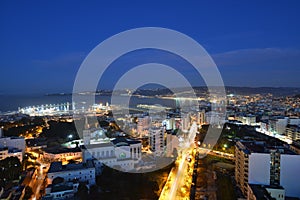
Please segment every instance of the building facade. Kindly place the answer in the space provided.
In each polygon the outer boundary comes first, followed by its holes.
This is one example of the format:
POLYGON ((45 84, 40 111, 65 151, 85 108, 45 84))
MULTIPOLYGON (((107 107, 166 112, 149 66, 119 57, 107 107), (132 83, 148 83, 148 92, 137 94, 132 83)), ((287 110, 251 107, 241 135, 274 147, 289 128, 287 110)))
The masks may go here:
POLYGON ((291 197, 296 197, 300 198, 300 191, 298 185, 298 181, 300 178, 300 176, 297 172, 297 166, 300 166, 300 156, 296 154, 288 149, 284 147, 273 147, 267 146, 264 142, 246 141, 238 141, 236 144, 235 155, 236 159, 235 168, 235 179, 238 185, 245 196, 249 195, 248 194, 248 184, 256 184, 270 186, 284 187, 286 196, 291 197))
POLYGON ((150 149, 151 151, 157 153, 155 154, 159 154, 163 153, 164 149, 164 127, 151 127, 149 133, 149 141, 150 149))
POLYGON ((71 164, 63 165, 62 162, 52 162, 48 171, 47 176, 47 182, 48 184, 52 184, 52 182, 55 178, 59 177, 63 178, 66 182, 76 181, 80 182, 84 182, 88 185, 94 185, 95 183, 95 168, 92 162, 81 163, 77 164, 71 164))
POLYGON ((20 161, 21 163, 23 159, 23 154, 21 150, 15 148, 11 149, 7 148, 0 148, 0 160, 4 159, 8 157, 17 157, 20 161))

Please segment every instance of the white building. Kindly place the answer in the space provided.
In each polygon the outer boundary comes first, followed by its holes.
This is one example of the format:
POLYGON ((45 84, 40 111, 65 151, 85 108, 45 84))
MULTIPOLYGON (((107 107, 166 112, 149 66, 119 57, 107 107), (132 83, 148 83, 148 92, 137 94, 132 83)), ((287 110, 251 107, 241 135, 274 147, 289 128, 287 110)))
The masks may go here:
POLYGON ((293 141, 300 140, 300 126, 296 125, 288 125, 286 128, 285 132, 285 136, 289 139, 293 141))
POLYGON ((277 118, 270 119, 269 122, 269 131, 274 133, 281 134, 281 135, 284 134, 286 127, 288 124, 289 118, 287 117, 275 117, 277 118))
POLYGON ((141 141, 123 138, 118 138, 102 142, 85 145, 85 148, 83 148, 83 162, 92 159, 96 159, 97 161, 94 160, 95 165, 97 168, 96 172, 101 171, 102 164, 112 167, 121 169, 127 171, 133 170, 135 165, 141 160, 141 141))
POLYGON ((243 141, 236 142, 235 158, 236 157, 235 177, 237 184, 241 189, 246 197, 248 193, 248 184, 253 184, 277 186, 282 186, 285 190, 285 195, 289 197, 295 197, 300 198, 300 192, 298 183, 300 179, 300 175, 298 172, 298 166, 300 166, 300 156, 289 150, 283 147, 267 147, 264 142, 243 141))
POLYGON ((0 147, 4 147, 20 149, 24 154, 25 151, 25 147, 26 149, 25 143, 25 139, 22 137, 4 137, 0 138, 0 147))
POLYGON ((290 117, 288 121, 288 124, 291 125, 300 125, 300 118, 298 117, 290 117))
POLYGON ((279 186, 269 186, 253 184, 248 184, 248 191, 247 200, 285 200, 285 191, 283 187, 279 186))
POLYGON ((176 129, 176 123, 175 118, 171 117, 168 118, 163 121, 163 124, 166 128, 166 130, 172 130, 176 129))
POLYGON ((205 124, 205 110, 201 110, 203 111, 199 111, 197 114, 197 123, 198 125, 202 125, 205 124))
POLYGON ((151 123, 151 118, 148 116, 144 116, 142 117, 138 117, 137 124, 137 132, 140 137, 148 136, 149 131, 149 127, 151 123))
POLYGON ((0 159, 4 159, 11 156, 14 156, 19 158, 20 162, 22 162, 23 155, 25 151, 25 139, 21 137, 3 137, 1 138, 0 139, 0 159))
POLYGON ((66 162, 72 160, 76 161, 77 160, 82 160, 82 152, 80 148, 64 148, 60 147, 58 148, 47 148, 43 149, 43 159, 44 159, 51 162, 58 161, 66 162))
POLYGON ((52 162, 48 171, 47 176, 47 180, 48 184, 52 184, 53 179, 57 178, 58 177, 65 178, 63 179, 67 182, 75 181, 84 182, 88 184, 86 185, 94 185, 95 183, 95 168, 92 162, 81 163, 77 164, 72 164, 62 165, 62 162, 52 162))
POLYGON ((251 126, 252 125, 256 125, 256 116, 254 115, 246 115, 244 116, 237 116, 236 119, 237 120, 242 122, 243 124, 251 126))
POLYGON ((76 191, 77 193, 79 183, 77 181, 76 183, 70 182, 64 182, 59 184, 53 185, 52 184, 47 186, 46 191, 46 195, 42 197, 42 200, 63 199, 72 199, 75 195, 76 191))
POLYGON ((220 125, 225 123, 225 117, 223 117, 222 113, 220 113, 213 111, 209 111, 211 112, 206 112, 205 115, 206 124, 216 125, 220 125))
POLYGON ((179 144, 179 140, 176 134, 172 131, 167 131, 166 138, 166 156, 168 157, 177 156, 175 155, 173 154, 178 150, 179 144))
POLYGON ((189 114, 183 114, 182 117, 182 122, 181 127, 182 131, 188 132, 187 131, 189 130, 190 124, 190 118, 189 114))
POLYGON ((149 141, 150 149, 151 151, 157 153, 155 154, 159 154, 163 153, 164 149, 164 127, 151 127, 149 133, 149 141))

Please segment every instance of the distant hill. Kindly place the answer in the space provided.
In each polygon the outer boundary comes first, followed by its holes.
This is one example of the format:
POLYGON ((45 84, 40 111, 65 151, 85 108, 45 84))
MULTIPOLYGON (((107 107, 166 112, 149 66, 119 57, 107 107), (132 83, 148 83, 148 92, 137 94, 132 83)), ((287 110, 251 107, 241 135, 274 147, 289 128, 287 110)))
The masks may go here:
MULTIPOLYGON (((294 87, 242 87, 226 86, 226 93, 229 94, 245 95, 264 94, 272 94, 275 96, 295 96, 300 97, 300 87, 298 88, 294 87)), ((172 89, 164 88, 152 88, 147 89, 139 89, 137 90, 132 94, 137 95, 149 96, 164 95, 169 95, 173 94, 171 90, 172 89)), ((198 87, 193 87, 197 94, 201 96, 201 95, 206 93, 207 91, 207 87, 205 86, 200 86, 198 87)), ((110 96, 112 94, 112 90, 99 90, 94 94, 106 96, 110 96)), ((51 94, 45 94, 48 96, 58 96, 73 95, 70 93, 55 93, 51 94)), ((176 88, 176 91, 184 91, 187 89, 183 88, 176 88)), ((125 93, 126 93, 125 89, 124 91, 119 91, 120 94, 125 93)))
MULTIPOLYGON (((227 86, 225 87, 227 95, 228 94, 248 95, 261 94, 272 94, 275 96, 292 96, 299 95, 300 97, 300 88, 282 87, 239 87, 227 86)), ((134 94, 142 95, 147 96, 164 95, 168 95, 172 94, 171 90, 169 89, 142 89, 134 92, 134 94)), ((207 92, 207 87, 202 86, 200 87, 194 87, 194 89, 198 94, 202 94, 207 92)), ((184 88, 182 88, 183 92, 184 88)))
POLYGON ((300 88, 284 87, 235 87, 227 86, 226 89, 227 93, 247 95, 248 94, 267 94, 269 93, 274 95, 275 96, 293 96, 297 94, 300 94, 300 88))

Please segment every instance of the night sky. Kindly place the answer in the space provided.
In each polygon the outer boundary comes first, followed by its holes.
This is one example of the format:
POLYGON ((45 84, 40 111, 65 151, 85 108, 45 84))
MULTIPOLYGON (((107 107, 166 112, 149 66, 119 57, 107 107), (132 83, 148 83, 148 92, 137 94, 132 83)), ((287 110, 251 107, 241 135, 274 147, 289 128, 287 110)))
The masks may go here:
MULTIPOLYGON (((246 86, 257 87, 261 86, 300 87, 300 1, 245 1, 241 3, 237 1, 121 1, 30 1, 10 1, 0 1, 0 86, 0 94, 13 93, 23 93, 70 92, 78 69, 87 54, 102 41, 115 34, 129 29, 149 26, 170 28, 188 35, 193 38, 203 46, 214 59, 222 75, 225 85, 232 86, 246 86)), ((104 89, 109 89, 117 79, 112 69, 108 73, 100 87, 104 89)), ((162 54, 158 56, 154 51, 153 55, 166 60, 167 63, 177 62, 176 58, 162 54)), ((122 67, 135 55, 130 55, 116 63, 122 67)), ((204 85, 199 81, 194 80, 193 85, 204 85)))

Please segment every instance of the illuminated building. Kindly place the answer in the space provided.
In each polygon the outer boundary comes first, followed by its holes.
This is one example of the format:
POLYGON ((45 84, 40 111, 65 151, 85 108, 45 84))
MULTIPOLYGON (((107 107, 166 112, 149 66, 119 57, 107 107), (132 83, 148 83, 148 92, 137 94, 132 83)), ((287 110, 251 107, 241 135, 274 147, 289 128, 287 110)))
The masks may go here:
POLYGON ((137 140, 129 139, 121 137, 120 138, 112 139, 107 138, 100 130, 96 130, 88 129, 84 131, 83 137, 84 145, 82 152, 83 160, 85 161, 93 159, 95 164, 97 168, 96 170, 101 171, 101 170, 102 164, 113 167, 120 168, 126 171, 129 171, 133 169, 135 164, 139 163, 141 156, 141 141, 137 140))
POLYGON ((21 162, 22 162, 23 156, 22 150, 14 148, 10 148, 10 149, 6 147, 2 148, 0 148, 0 160, 4 159, 8 157, 17 157, 20 161, 21 162))
POLYGON ((25 151, 25 139, 21 137, 3 137, 1 138, 0 139, 0 159, 4 159, 11 156, 15 156, 16 157, 22 162, 23 158, 23 155, 25 151))
POLYGON ((172 131, 166 131, 167 135, 166 133, 166 156, 168 157, 175 156, 177 155, 173 155, 177 153, 175 153, 178 149, 179 144, 179 140, 176 134, 176 132, 172 131))
POLYGON ((149 116, 145 116, 143 117, 139 117, 137 121, 137 133, 138 133, 140 137, 147 136, 148 136, 149 131, 149 127, 151 123, 151 118, 149 116))
POLYGON ((162 127, 151 127, 149 131, 149 141, 150 149, 151 151, 157 153, 155 154, 159 154, 163 153, 164 149, 164 127, 160 126, 162 127))
POLYGON ((22 137, 3 137, 1 138, 0 139, 0 147, 14 148, 19 149, 24 153, 25 149, 25 139, 22 137))
POLYGON ((187 131, 189 130, 190 124, 190 118, 189 114, 184 114, 183 113, 182 118, 181 130, 186 132, 187 131))
POLYGON ((70 160, 74 160, 74 161, 83 159, 82 158, 82 152, 80 148, 66 148, 58 147, 60 148, 54 147, 56 148, 47 148, 43 149, 43 159, 51 162, 58 161, 66 162, 70 160))
POLYGON ((205 124, 205 110, 203 110, 198 112, 197 113, 197 123, 198 125, 202 125, 205 124))
POLYGON ((164 126, 165 124, 166 130, 172 130, 176 129, 176 123, 175 118, 171 117, 169 117, 163 121, 164 126))
POLYGON ((285 132, 285 136, 289 139, 293 141, 300 140, 300 126, 296 125, 288 125, 286 128, 285 132))
POLYGON ((256 116, 254 115, 248 115, 242 116, 240 115, 236 117, 235 120, 237 120, 241 122, 242 122, 242 124, 248 125, 252 126, 250 125, 256 125, 256 116))

